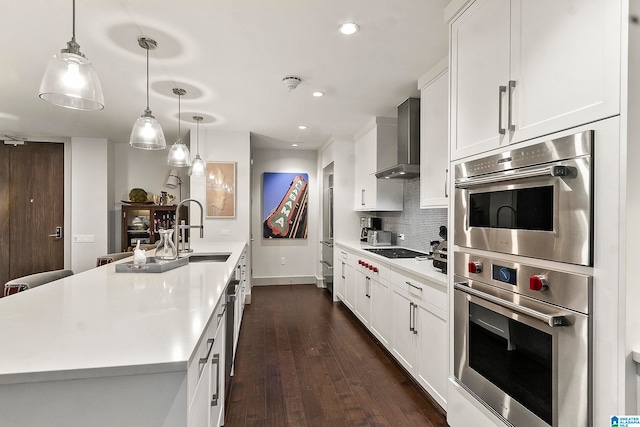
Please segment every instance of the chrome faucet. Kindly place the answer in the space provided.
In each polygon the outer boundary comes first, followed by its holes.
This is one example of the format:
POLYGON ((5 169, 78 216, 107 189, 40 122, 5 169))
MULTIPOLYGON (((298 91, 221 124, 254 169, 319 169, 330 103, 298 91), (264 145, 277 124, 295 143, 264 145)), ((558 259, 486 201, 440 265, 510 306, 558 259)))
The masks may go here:
POLYGON ((200 238, 204 238, 204 229, 203 224, 204 212, 202 204, 196 199, 189 198, 183 200, 177 205, 176 210, 175 219, 176 217, 176 228, 174 238, 175 245, 177 249, 178 253, 187 253, 192 251, 186 248, 185 229, 194 228, 200 228, 200 238), (180 208, 188 202, 193 202, 197 203, 200 208, 201 213, 200 218, 200 225, 180 225, 180 208), (181 250, 179 247, 179 238, 182 237, 183 247, 181 250))

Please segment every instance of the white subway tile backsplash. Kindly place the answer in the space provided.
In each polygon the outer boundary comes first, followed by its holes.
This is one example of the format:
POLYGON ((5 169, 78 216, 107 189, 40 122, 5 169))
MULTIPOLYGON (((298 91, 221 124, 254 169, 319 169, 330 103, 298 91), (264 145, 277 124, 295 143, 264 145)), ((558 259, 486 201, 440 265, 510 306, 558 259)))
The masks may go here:
POLYGON ((447 209, 420 209, 420 178, 416 179, 408 180, 404 181, 404 206, 402 212, 378 212, 374 214, 382 219, 382 228, 395 234, 404 234, 406 240, 402 241, 397 241, 397 245, 417 250, 428 252, 431 240, 442 240, 439 236, 440 226, 444 225, 447 226, 447 209))

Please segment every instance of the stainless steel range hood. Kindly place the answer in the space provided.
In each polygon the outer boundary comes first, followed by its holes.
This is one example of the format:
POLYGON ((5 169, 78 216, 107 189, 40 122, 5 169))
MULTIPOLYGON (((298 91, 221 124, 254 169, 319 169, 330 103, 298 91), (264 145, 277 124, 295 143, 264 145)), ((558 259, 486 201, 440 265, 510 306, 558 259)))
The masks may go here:
POLYGON ((386 168, 376 172, 376 177, 387 179, 391 178, 408 179, 419 177, 420 171, 420 98, 409 98, 398 106, 397 137, 397 164, 386 168))

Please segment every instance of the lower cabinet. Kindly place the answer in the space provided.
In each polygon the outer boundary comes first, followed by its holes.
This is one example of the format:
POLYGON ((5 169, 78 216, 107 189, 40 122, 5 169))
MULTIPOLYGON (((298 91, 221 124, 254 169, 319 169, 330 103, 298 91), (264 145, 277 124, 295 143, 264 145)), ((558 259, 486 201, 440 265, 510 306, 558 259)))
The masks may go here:
POLYGON ((369 326, 371 314, 371 277, 359 270, 355 273, 355 314, 365 326, 369 326))
POLYGON ((414 377, 429 394, 446 410, 446 397, 448 370, 448 350, 449 346, 446 304, 446 292, 440 285, 434 284, 426 280, 421 281, 413 277, 392 273, 391 300, 391 351, 394 356, 414 377))
POLYGON ((206 331, 199 345, 195 356, 188 369, 188 382, 190 401, 188 409, 188 427, 214 427, 223 425, 224 421, 224 366, 225 333, 226 321, 225 316, 226 302, 223 296, 211 319, 206 331), (196 389, 190 391, 194 385, 196 389))
POLYGON ((334 290, 339 298, 431 396, 446 411, 447 397, 449 340, 448 335, 448 299, 446 286, 383 262, 369 258, 363 254, 345 250, 338 245, 335 263, 338 267, 334 279, 334 290))
POLYGON ((371 308, 370 329, 385 347, 389 348, 389 341, 391 326, 391 307, 389 302, 390 298, 390 288, 386 280, 380 278, 376 279, 372 278, 370 282, 371 308))

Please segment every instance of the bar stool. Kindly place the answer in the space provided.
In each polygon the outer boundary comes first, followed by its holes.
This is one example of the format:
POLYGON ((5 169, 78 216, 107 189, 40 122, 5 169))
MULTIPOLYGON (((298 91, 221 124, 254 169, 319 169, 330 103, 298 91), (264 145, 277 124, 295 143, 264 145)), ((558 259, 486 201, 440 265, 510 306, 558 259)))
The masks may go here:
POLYGON ((74 274, 72 270, 61 269, 61 270, 48 271, 25 276, 11 280, 5 283, 4 288, 4 295, 5 297, 12 294, 20 292, 45 284, 74 274))
POLYGON ((117 253, 113 253, 104 255, 97 258, 97 260, 96 267, 97 267, 110 263, 129 257, 130 257, 134 254, 131 252, 121 252, 117 253))

